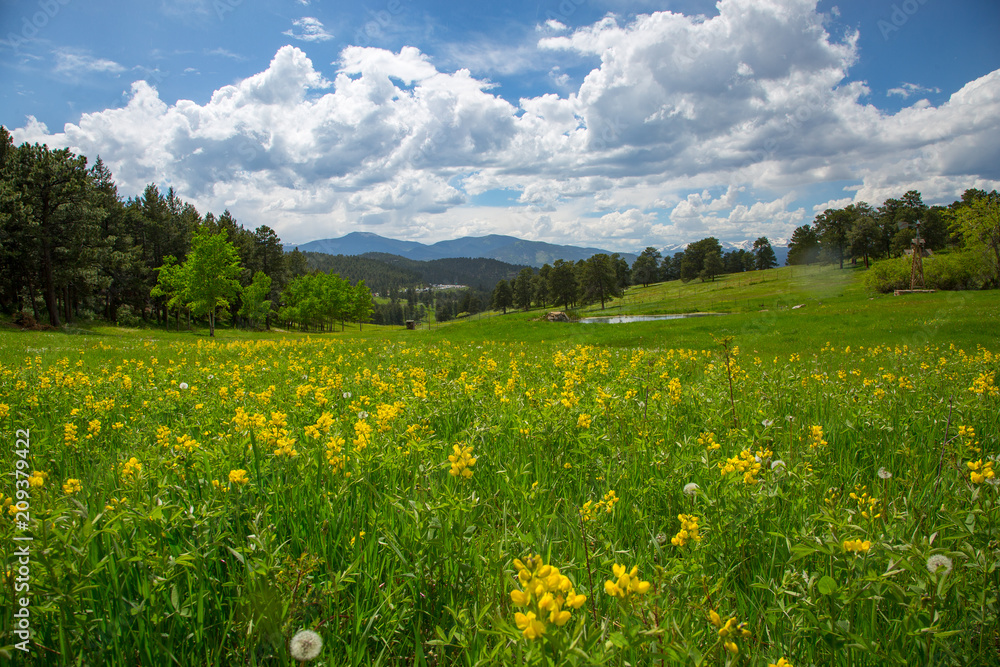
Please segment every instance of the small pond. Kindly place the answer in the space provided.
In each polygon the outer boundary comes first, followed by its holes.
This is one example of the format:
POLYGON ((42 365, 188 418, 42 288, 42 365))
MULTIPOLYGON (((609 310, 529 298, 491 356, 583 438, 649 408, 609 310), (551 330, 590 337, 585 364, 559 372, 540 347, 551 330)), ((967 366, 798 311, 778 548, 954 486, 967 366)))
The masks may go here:
POLYGON ((601 323, 614 324, 677 319, 719 315, 723 315, 726 313, 685 313, 681 314, 641 315, 625 315, 602 317, 592 317, 582 318, 578 320, 581 323, 601 323))

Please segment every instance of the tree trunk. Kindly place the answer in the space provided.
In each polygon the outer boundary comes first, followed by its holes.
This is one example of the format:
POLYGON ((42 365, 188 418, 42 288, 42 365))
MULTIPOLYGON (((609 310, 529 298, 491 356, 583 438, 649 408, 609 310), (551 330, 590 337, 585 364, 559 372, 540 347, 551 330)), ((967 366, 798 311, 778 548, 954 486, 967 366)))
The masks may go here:
POLYGON ((58 307, 53 279, 53 270, 51 256, 51 251, 47 241, 43 240, 42 247, 43 267, 44 297, 51 325, 55 327, 61 326, 59 316, 58 307))
POLYGON ((209 311, 209 317, 210 337, 214 337, 215 330, 214 309, 209 311))

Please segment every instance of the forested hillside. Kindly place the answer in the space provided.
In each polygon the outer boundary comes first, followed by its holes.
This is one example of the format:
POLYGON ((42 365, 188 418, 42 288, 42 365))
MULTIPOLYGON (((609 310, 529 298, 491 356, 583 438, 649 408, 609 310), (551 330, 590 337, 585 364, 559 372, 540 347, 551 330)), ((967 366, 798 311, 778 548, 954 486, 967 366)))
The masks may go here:
POLYGON ((479 291, 490 292, 499 280, 514 278, 524 267, 486 258, 454 258, 420 261, 385 253, 368 253, 356 256, 303 252, 309 269, 338 274, 353 281, 364 279, 369 287, 379 294, 388 295, 391 290, 403 291, 410 287, 417 288, 439 284, 464 285, 479 291))

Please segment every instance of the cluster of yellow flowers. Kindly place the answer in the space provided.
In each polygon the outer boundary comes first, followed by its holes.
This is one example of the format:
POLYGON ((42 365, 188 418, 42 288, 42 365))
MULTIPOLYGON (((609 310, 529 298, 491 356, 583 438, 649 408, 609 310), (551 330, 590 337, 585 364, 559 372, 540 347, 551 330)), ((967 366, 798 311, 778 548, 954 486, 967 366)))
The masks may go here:
POLYGON ((78 479, 70 478, 62 485, 63 492, 67 495, 71 495, 81 490, 82 490, 82 482, 78 479))
POLYGON ((234 469, 236 470, 231 470, 228 476, 230 483, 239 486, 246 484, 249 480, 247 476, 247 471, 243 469, 234 469))
POLYGON ((577 425, 578 428, 589 429, 591 425, 592 421, 591 415, 585 413, 581 413, 578 418, 577 425))
POLYGON ((704 447, 709 451, 712 451, 720 448, 721 446, 716 440, 716 436, 714 432, 702 432, 697 439, 698 444, 704 447))
POLYGON ((293 446, 296 440, 290 436, 287 423, 287 415, 281 412, 273 411, 270 419, 258 436, 272 449, 275 456, 285 456, 291 458, 299 454, 293 446))
POLYGON ((334 436, 329 439, 326 444, 326 454, 327 460, 331 467, 333 472, 336 473, 342 470, 346 461, 346 456, 342 453, 343 447, 347 442, 341 436, 334 436))
POLYGON ((323 412, 317 420, 316 424, 308 425, 304 428, 305 436, 317 439, 323 435, 327 435, 335 422, 330 412, 323 412))
POLYGON ((986 395, 995 397, 1000 395, 1000 389, 996 386, 993 373, 985 372, 975 378, 972 384, 969 388, 970 391, 979 395, 986 395))
POLYGON ((651 585, 649 581, 642 581, 638 575, 638 566, 633 566, 631 570, 627 570, 624 566, 615 563, 612 568, 613 578, 605 581, 604 588, 606 593, 611 596, 624 599, 631 596, 645 594, 649 589, 651 585))
POLYGON ((365 450, 371 442, 371 435, 373 431, 372 426, 363 420, 359 420, 354 425, 355 437, 353 441, 355 452, 359 453, 365 450))
POLYGON ((78 428, 73 424, 67 422, 64 426, 64 442, 67 447, 74 448, 72 447, 78 443, 78 428))
POLYGON ((672 406, 680 403, 682 399, 682 388, 680 380, 675 377, 670 380, 667 387, 668 393, 668 398, 672 406))
POLYGON ((865 553, 869 551, 871 547, 871 542, 867 540, 862 541, 860 538, 853 540, 845 540, 843 543, 843 547, 847 553, 865 553))
POLYGON ((968 451, 977 453, 981 452, 981 448, 978 446, 979 442, 976 438, 976 433, 974 427, 963 425, 959 425, 958 430, 958 437, 965 445, 968 451))
POLYGON ((385 432, 389 430, 394 422, 402 412, 405 405, 404 403, 397 401, 391 404, 380 404, 376 410, 376 419, 379 432, 385 432))
POLYGON ((677 516, 681 523, 681 529, 671 540, 672 544, 679 547, 685 546, 688 541, 692 540, 697 542, 701 540, 701 536, 699 532, 699 518, 695 515, 681 514, 677 516))
POLYGON ((748 449, 745 449, 735 456, 729 458, 724 462, 718 464, 722 476, 735 472, 742 474, 744 483, 748 485, 753 485, 758 482, 757 478, 762 468, 763 461, 773 455, 770 449, 759 450, 755 453, 748 449))
POLYGON ((477 459, 472 456, 473 446, 463 446, 459 444, 453 444, 453 454, 449 455, 450 468, 449 473, 453 476, 459 476, 467 479, 472 477, 473 473, 471 466, 475 465, 477 459))
POLYGON ((745 623, 737 623, 736 617, 731 617, 724 622, 718 613, 711 609, 709 613, 709 618, 712 624, 718 628, 718 636, 724 641, 724 646, 730 653, 734 655, 738 654, 739 649, 734 640, 738 637, 744 638, 748 638, 752 635, 747 628, 745 623))
POLYGON ((127 498, 121 498, 121 499, 113 497, 109 501, 109 503, 105 505, 105 511, 112 511, 119 508, 123 504, 127 503, 127 498))
POLYGON ((881 517, 881 512, 874 512, 877 508, 878 500, 872 497, 868 494, 866 485, 860 485, 855 487, 855 491, 850 493, 850 498, 856 501, 858 508, 862 517, 866 519, 876 519, 881 517))
POLYGON ((786 660, 783 656, 777 663, 768 663, 768 667, 794 667, 794 665, 786 660))
POLYGON ((29 485, 32 488, 39 488, 43 487, 48 477, 48 473, 36 470, 32 472, 28 479, 29 485))
POLYGON ((824 437, 823 427, 819 425, 812 425, 809 430, 808 440, 810 448, 815 449, 828 444, 824 437))
POLYGON ((612 513, 615 505, 620 499, 614 490, 609 490, 604 496, 602 500, 594 504, 593 501, 588 501, 581 507, 580 512, 581 516, 584 521, 591 521, 595 519, 598 514, 602 509, 608 514, 612 513))
POLYGON ((984 463, 981 458, 977 461, 970 461, 966 464, 970 471, 970 481, 974 484, 980 484, 986 480, 995 479, 995 473, 993 467, 993 461, 988 461, 984 463))
POLYGON ((128 482, 141 473, 142 465, 135 457, 131 457, 130 459, 122 464, 121 476, 124 481, 128 482))
POLYGON ((565 608, 579 609, 586 600, 586 596, 575 592, 572 582, 555 567, 545 564, 540 554, 527 557, 526 563, 516 558, 513 563, 518 572, 518 579, 521 589, 512 591, 510 595, 513 602, 518 607, 527 608, 527 613, 517 612, 515 616, 515 622, 525 638, 531 640, 542 636, 546 630, 546 623, 552 623, 561 627, 571 619, 571 612, 565 608))
POLYGON ((164 448, 169 448, 170 444, 171 430, 167 427, 163 425, 157 426, 156 439, 157 444, 164 448))

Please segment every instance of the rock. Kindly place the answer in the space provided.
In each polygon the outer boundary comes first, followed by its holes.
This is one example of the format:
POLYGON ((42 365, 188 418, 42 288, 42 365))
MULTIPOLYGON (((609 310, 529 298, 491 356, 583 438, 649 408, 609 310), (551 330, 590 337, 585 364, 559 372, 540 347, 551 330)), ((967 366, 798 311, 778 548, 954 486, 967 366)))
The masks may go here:
POLYGON ((571 320, 565 312, 559 311, 554 311, 548 313, 545 317, 546 320, 550 322, 570 322, 571 320))

